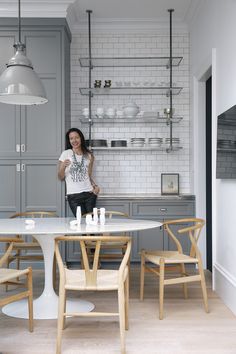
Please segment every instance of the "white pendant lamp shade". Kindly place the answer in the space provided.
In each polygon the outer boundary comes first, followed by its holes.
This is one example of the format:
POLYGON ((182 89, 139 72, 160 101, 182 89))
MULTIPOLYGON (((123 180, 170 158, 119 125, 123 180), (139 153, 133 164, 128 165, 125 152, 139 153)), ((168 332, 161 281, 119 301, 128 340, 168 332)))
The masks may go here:
POLYGON ((9 104, 24 105, 32 105, 43 104, 47 102, 46 93, 41 81, 37 75, 34 71, 31 63, 29 59, 25 56, 24 51, 24 45, 20 43, 15 45, 17 50, 15 56, 11 59, 7 65, 7 69, 4 71, 0 77, 0 102, 9 104))
POLYGON ((22 105, 37 105, 47 103, 48 101, 45 90, 41 81, 37 74, 34 72, 32 64, 30 60, 26 57, 25 52, 25 45, 21 41, 20 13, 20 0, 18 0, 19 6, 19 41, 14 46, 16 52, 13 58, 10 59, 6 69, 0 76, 0 102, 9 104, 22 105))

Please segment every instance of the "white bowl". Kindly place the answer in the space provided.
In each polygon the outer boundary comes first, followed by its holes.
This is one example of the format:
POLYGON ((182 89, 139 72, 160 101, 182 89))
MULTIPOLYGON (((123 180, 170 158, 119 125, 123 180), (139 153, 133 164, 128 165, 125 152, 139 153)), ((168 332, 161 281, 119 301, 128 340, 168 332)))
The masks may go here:
POLYGON ((132 104, 129 104, 123 107, 123 110, 124 116, 129 117, 134 117, 138 114, 140 110, 138 106, 134 103, 130 103, 132 104))

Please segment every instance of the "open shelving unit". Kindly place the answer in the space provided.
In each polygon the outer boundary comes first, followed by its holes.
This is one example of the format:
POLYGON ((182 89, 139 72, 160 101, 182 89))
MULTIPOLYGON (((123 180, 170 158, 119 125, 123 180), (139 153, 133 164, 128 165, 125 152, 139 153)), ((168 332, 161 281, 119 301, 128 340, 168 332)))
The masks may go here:
POLYGON ((91 146, 91 133, 93 124, 112 123, 166 123, 169 127, 170 146, 166 148, 161 148, 143 147, 142 150, 157 150, 170 152, 180 150, 182 147, 175 147, 173 143, 172 132, 174 123, 179 123, 182 119, 182 117, 173 117, 172 97, 175 95, 179 95, 183 88, 173 85, 172 76, 172 68, 179 66, 183 58, 178 56, 174 57, 172 54, 172 14, 174 10, 170 9, 168 11, 170 15, 170 55, 161 57, 92 57, 91 52, 91 10, 87 10, 88 18, 88 32, 89 56, 87 57, 79 58, 80 67, 88 68, 88 72, 89 78, 88 83, 88 87, 79 88, 81 94, 89 97, 89 114, 88 118, 80 118, 81 122, 89 125, 89 147, 95 150, 119 150, 138 149, 133 147, 131 148, 126 147, 120 148, 97 148, 91 146), (107 95, 107 96, 118 95, 164 95, 169 98, 169 113, 164 117, 152 118, 154 117, 139 117, 129 118, 125 117, 109 118, 106 117, 102 118, 93 117, 91 108, 92 100, 92 96, 107 95), (92 87, 91 78, 93 69, 103 67, 162 67, 169 70, 169 86, 164 87, 162 86, 124 86, 120 87, 116 86, 96 88, 92 87))

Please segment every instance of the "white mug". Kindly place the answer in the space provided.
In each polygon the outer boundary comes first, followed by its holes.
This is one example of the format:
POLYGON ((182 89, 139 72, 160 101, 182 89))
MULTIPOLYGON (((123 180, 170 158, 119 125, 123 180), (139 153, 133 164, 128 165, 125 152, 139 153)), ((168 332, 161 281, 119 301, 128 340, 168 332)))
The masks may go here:
POLYGON ((85 107, 87 108, 83 108, 82 110, 82 114, 86 117, 90 116, 89 115, 89 108, 85 107))
POLYGON ((104 114, 104 108, 102 107, 98 107, 96 110, 96 114, 99 118, 103 118, 104 114))
POLYGON ((107 116, 111 118, 114 118, 116 114, 116 109, 114 108, 108 108, 106 112, 107 116))

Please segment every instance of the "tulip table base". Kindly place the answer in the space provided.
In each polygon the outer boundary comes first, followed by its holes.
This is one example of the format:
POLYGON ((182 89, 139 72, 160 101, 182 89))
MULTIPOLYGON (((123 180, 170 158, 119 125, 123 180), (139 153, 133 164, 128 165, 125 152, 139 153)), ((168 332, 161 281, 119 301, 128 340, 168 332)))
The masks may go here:
MULTIPOLYGON (((34 319, 57 319, 58 315, 58 297, 55 293, 51 293, 48 297, 44 292, 40 297, 33 301, 33 315, 34 319)), ((7 305, 3 307, 2 312, 7 315, 12 317, 28 319, 28 304, 27 300, 20 300, 7 305)), ((71 312, 75 313, 76 312, 91 312, 94 308, 94 304, 90 302, 80 299, 70 299, 72 300, 67 300, 66 305, 66 311, 70 313, 71 312)))
MULTIPOLYGON (((33 315, 34 319, 56 319, 58 316, 58 297, 55 292, 53 288, 52 275, 54 252, 54 240, 57 235, 48 235, 48 237, 43 234, 34 234, 34 237, 38 242, 41 246, 44 258, 45 278, 44 290, 40 297, 39 297, 33 301, 33 315)), ((28 309, 27 300, 24 299, 7 305, 2 308, 2 312, 7 315, 12 317, 23 318, 28 318, 28 309)), ((89 312, 93 310, 94 304, 90 302, 81 299, 73 299, 67 300, 66 307, 66 311, 71 312, 89 312)))

